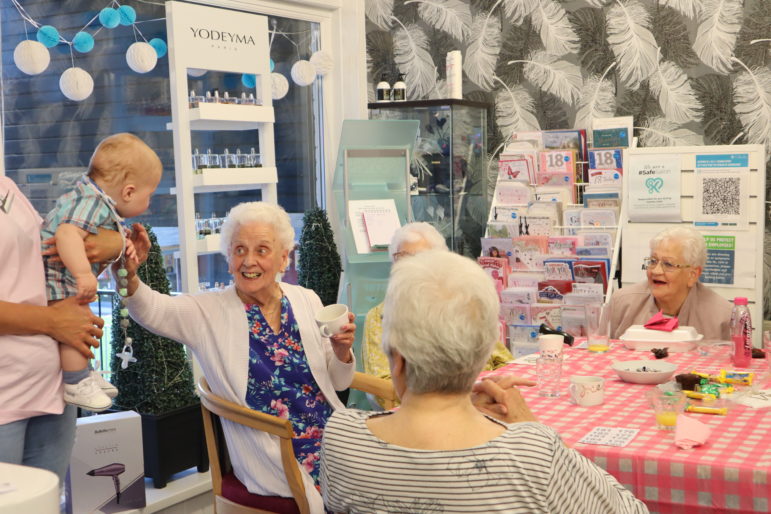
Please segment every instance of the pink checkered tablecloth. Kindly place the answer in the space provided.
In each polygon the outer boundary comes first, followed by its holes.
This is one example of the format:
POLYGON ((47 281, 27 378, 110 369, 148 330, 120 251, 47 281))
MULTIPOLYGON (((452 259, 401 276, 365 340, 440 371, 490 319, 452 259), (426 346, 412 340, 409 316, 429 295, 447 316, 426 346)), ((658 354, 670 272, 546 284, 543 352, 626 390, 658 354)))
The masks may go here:
MULTIPOLYGON (((755 409, 732 403, 727 416, 688 413, 688 415, 710 425, 713 434, 705 446, 684 450, 674 445, 674 433, 657 429, 652 409, 648 405, 645 394, 652 386, 626 383, 621 381, 610 367, 612 362, 654 358, 650 352, 635 352, 616 343, 610 353, 592 354, 584 350, 568 349, 563 366, 563 394, 556 398, 538 397, 536 387, 521 389, 529 406, 540 421, 558 431, 566 443, 609 472, 647 504, 651 512, 668 513, 737 512, 768 512, 771 508, 771 409, 755 409), (605 377, 605 404, 595 407, 582 407, 571 404, 567 392, 568 378, 572 375, 589 375, 605 377), (623 448, 580 443, 576 442, 596 426, 634 428, 641 430, 631 443, 623 448)), ((676 375, 695 369, 711 373, 724 369, 733 369, 726 350, 715 355, 701 356, 696 351, 669 354, 668 361, 679 365, 676 375)), ((535 379, 535 366, 511 364, 483 375, 511 373, 535 379)), ((760 374, 767 370, 765 360, 753 359, 752 369, 760 374)))

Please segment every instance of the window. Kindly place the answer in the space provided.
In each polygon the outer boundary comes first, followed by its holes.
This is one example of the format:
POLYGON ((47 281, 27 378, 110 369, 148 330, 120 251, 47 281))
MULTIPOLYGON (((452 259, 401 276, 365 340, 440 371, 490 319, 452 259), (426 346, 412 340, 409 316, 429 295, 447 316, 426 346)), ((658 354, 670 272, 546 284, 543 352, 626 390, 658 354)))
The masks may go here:
MULTIPOLYGON (((169 192, 175 185, 172 132, 165 127, 170 120, 170 96, 167 57, 160 58, 154 70, 140 76, 126 65, 125 51, 136 38, 131 27, 102 28, 95 36, 95 46, 89 54, 71 53, 68 45, 61 44, 49 50, 52 63, 38 76, 26 76, 13 63, 13 50, 21 40, 35 38, 36 29, 24 21, 12 4, 4 2, 0 8, 0 27, 3 47, 2 86, 5 171, 16 182, 43 216, 50 210, 59 196, 68 190, 87 167, 90 156, 97 143, 107 135, 125 131, 134 133, 148 143, 159 155, 164 165, 163 178, 146 214, 131 220, 151 224, 168 256, 166 263, 173 289, 178 288, 173 250, 178 243, 176 197, 169 192), (73 64, 87 71, 94 79, 94 91, 90 97, 80 102, 67 101, 59 89, 59 76, 73 64)), ((298 232, 302 213, 312 206, 323 204, 324 181, 322 91, 319 80, 307 87, 296 86, 291 80, 291 66, 299 59, 308 59, 320 46, 320 25, 316 22, 269 16, 269 26, 275 29, 271 50, 276 72, 283 74, 290 83, 289 92, 283 99, 275 101, 275 148, 279 175, 278 202, 292 215, 298 232)), ((26 12, 40 24, 53 25, 68 41, 105 6, 103 1, 77 0, 55 4, 39 0, 20 0, 26 12)), ((135 2, 138 26, 146 40, 158 37, 166 39, 165 11, 162 3, 135 2)), ((227 208, 241 201, 260 200, 249 191, 200 196, 197 209, 203 217, 224 215, 227 208)), ((199 275, 210 284, 229 281, 224 259, 218 255, 199 258, 199 275)), ((239 140, 215 141, 199 141, 199 148, 211 147, 247 150, 239 140)), ((109 299, 102 303, 101 315, 109 322, 109 299)), ((233 75, 224 80, 236 88, 241 77, 233 75)), ((99 26, 97 19, 88 30, 93 35, 99 26)), ((202 90, 208 86, 204 75, 199 82, 202 90)))

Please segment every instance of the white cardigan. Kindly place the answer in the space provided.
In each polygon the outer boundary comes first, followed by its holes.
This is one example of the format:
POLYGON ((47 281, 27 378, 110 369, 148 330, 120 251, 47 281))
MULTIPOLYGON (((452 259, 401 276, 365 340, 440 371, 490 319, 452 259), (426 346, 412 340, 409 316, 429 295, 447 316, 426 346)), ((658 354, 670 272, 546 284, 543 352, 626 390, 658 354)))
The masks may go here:
MULTIPOLYGON (((157 292, 142 283, 135 293, 126 299, 131 317, 148 330, 186 345, 192 349, 201 366, 213 393, 245 407, 249 357, 249 328, 244 305, 232 286, 222 291, 172 297, 157 292)), ((300 330, 301 341, 313 376, 327 400, 334 409, 345 408, 334 391, 346 389, 351 384, 356 363, 342 363, 335 355, 328 340, 320 335, 314 316, 322 306, 320 299, 312 290, 280 282, 280 287, 291 305, 300 330)), ((278 438, 222 419, 225 435, 235 475, 250 492, 261 495, 292 497, 282 467, 278 438)), ((323 502, 309 474, 300 466, 311 511, 323 513, 323 502)))

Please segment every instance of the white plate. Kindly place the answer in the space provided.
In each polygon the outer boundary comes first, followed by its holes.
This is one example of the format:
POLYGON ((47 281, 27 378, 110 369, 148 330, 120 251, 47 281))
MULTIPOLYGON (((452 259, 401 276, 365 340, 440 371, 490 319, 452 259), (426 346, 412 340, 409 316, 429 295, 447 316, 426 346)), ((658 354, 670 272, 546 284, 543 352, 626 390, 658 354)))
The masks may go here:
POLYGON ((627 382, 641 384, 660 384, 668 381, 677 369, 677 365, 665 361, 657 360, 635 360, 631 361, 616 361, 611 366, 621 379, 627 382), (655 371, 636 371, 644 367, 655 371))
POLYGON ((631 325, 619 339, 623 341, 647 341, 670 342, 697 341, 703 339, 703 335, 698 334, 694 327, 686 326, 682 326, 670 332, 658 330, 647 329, 642 325, 631 325))
MULTIPOLYGON (((697 347, 697 341, 679 341, 675 342, 659 341, 622 341, 624 345, 627 349, 639 351, 649 351, 655 348, 667 348, 670 353, 680 353, 690 351, 697 347)), ((699 340, 704 336, 699 335, 699 340)))

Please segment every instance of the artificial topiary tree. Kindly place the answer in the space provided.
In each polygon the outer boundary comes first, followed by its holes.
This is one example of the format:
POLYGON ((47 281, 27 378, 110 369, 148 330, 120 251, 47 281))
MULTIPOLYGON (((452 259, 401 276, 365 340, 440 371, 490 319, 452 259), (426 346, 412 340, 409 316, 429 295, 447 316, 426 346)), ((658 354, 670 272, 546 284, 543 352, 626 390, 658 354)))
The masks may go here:
MULTIPOLYGON (((193 376, 183 345, 149 332, 129 318, 129 323, 126 336, 133 339, 133 352, 137 361, 128 365, 126 369, 121 369, 121 359, 114 355, 111 360, 111 381, 120 390, 114 402, 115 407, 124 410, 134 410, 142 414, 158 415, 196 403, 198 399, 194 392, 193 376)), ((163 294, 169 294, 170 288, 165 272, 160 247, 150 225, 144 225, 152 244, 147 261, 138 268, 137 274, 141 280, 151 288, 163 294)), ((114 352, 120 351, 125 342, 123 333, 120 326, 120 297, 115 295, 113 305, 112 343, 114 352)))
POLYGON ((334 239, 333 233, 325 211, 319 208, 313 208, 305 212, 303 219, 303 227, 299 241, 298 281, 299 285, 314 290, 320 298, 324 305, 336 304, 339 285, 340 275, 342 270, 341 261, 334 239))

